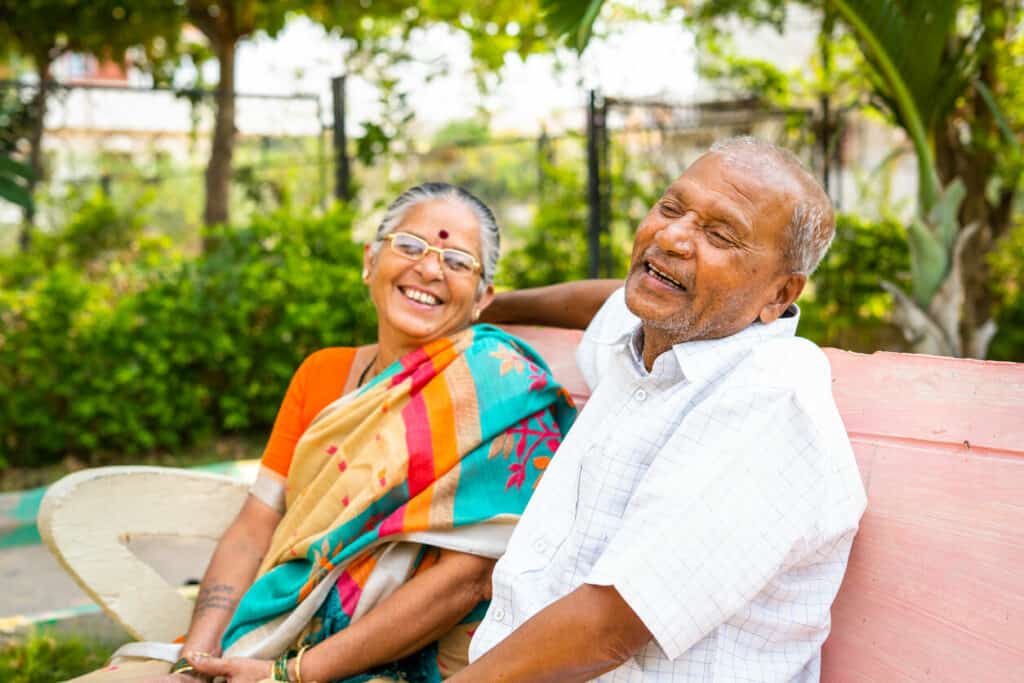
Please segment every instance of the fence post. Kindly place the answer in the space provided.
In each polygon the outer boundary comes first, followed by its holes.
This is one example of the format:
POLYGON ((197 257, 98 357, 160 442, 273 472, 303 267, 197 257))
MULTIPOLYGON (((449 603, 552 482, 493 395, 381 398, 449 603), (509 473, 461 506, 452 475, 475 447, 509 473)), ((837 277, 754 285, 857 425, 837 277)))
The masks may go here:
POLYGON ((326 148, 325 133, 326 135, 326 125, 324 119, 324 108, 322 97, 318 96, 316 102, 317 136, 317 141, 319 196, 319 202, 322 210, 326 211, 328 206, 327 189, 326 148))
POLYGON ((553 163, 553 155, 550 140, 545 127, 542 127, 541 133, 537 140, 536 146, 537 168, 538 173, 537 178, 537 187, 538 195, 543 197, 545 190, 545 183, 548 169, 553 163))
POLYGON ((611 194, 612 190, 612 181, 610 151, 610 142, 608 124, 608 113, 611 102, 610 98, 602 98, 598 120, 599 144, 601 211, 600 229, 604 236, 602 269, 604 277, 608 278, 612 277, 613 265, 613 253, 610 226, 612 214, 611 194))
POLYGON ((588 187, 587 193, 588 213, 588 277, 599 278, 601 270, 601 250, 600 237, 602 222, 602 213, 600 147, 600 129, 604 126, 603 109, 598 108, 596 91, 590 89, 587 112, 587 165, 588 187))
POLYGON ((822 180, 823 187, 826 193, 830 195, 831 148, 832 141, 830 96, 827 94, 823 94, 820 99, 821 109, 821 138, 822 180))
POLYGON ((335 158, 335 198, 347 201, 351 199, 349 158, 347 152, 347 141, 345 129, 345 76, 332 77, 333 112, 334 116, 333 131, 333 138, 335 158))

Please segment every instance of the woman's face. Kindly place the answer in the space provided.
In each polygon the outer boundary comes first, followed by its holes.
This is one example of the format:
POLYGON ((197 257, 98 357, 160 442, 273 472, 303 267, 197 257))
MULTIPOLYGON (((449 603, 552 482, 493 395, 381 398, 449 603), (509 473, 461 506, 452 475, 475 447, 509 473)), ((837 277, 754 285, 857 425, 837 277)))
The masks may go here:
MULTIPOLYGON (((469 326, 474 321, 474 313, 483 309, 493 297, 493 287, 488 286, 483 295, 478 297, 478 288, 482 277, 480 272, 456 273, 443 266, 436 252, 429 252, 418 262, 396 253, 386 240, 374 256, 368 244, 364 252, 364 263, 367 273, 366 282, 377 311, 379 338, 382 344, 395 344, 401 347, 416 347, 469 326)), ((441 199, 422 202, 410 208, 394 231, 416 235, 432 246, 462 250, 482 261, 479 221, 473 211, 458 201, 441 199)))

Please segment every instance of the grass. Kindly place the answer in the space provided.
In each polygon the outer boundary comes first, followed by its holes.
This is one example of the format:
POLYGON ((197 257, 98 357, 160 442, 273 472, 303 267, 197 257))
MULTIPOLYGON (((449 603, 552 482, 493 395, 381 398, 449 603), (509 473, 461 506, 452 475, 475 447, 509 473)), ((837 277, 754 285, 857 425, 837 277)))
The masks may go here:
POLYGON ((78 676, 103 666, 113 649, 109 643, 78 636, 60 635, 46 631, 36 631, 25 636, 12 639, 0 646, 0 681, 7 683, 53 683, 78 676))
MULTIPOLYGON (((259 459, 268 434, 222 436, 176 452, 156 452, 124 456, 112 456, 98 457, 88 462, 69 457, 60 463, 35 467, 12 467, 0 468, 0 492, 26 490, 50 484, 71 472, 85 468, 109 465, 143 465, 177 467, 189 467, 233 460, 259 459)), ((0 677, 6 683, 7 679, 0 677)))

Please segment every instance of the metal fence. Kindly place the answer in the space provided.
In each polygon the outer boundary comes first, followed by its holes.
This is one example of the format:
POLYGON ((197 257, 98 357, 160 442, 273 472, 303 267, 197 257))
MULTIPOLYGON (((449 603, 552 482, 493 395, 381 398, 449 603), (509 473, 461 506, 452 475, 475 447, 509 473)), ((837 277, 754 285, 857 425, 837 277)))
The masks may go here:
MULTIPOLYGON (((844 145, 830 140, 811 109, 769 109, 752 100, 690 104, 611 98, 589 91, 574 128, 531 137, 461 140, 430 146, 407 139, 368 160, 359 160, 346 130, 345 79, 332 79, 332 102, 327 105, 316 94, 276 95, 238 93, 236 123, 238 129, 231 202, 233 220, 281 205, 324 208, 335 198, 357 201, 368 232, 378 211, 401 189, 430 178, 464 184, 494 206, 513 235, 529 228, 551 185, 559 184, 559 201, 575 200, 584 204, 589 275, 613 275, 619 267, 612 245, 631 241, 632 231, 657 194, 718 138, 749 133, 784 145, 805 158, 835 189, 833 197, 841 200, 844 145)), ((56 86, 50 97, 44 146, 49 177, 38 192, 40 229, 61 227, 82 196, 99 190, 125 206, 142 205, 160 231, 174 238, 194 237, 201 222, 204 174, 212 125, 212 92, 97 85, 56 86)), ((14 89, 22 102, 31 98, 33 86, 0 81, 0 88, 14 89)), ((0 225, 15 226, 20 216, 0 213, 0 225)))

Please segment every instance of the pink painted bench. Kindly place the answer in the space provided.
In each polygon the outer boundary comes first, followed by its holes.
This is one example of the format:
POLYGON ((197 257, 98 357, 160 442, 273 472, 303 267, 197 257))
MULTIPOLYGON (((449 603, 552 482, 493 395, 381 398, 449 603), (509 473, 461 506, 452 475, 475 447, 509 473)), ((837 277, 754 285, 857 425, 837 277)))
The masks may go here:
MULTIPOLYGON (((822 679, 828 683, 854 681, 1024 681, 1024 364, 987 362, 879 352, 868 356, 826 348, 833 372, 833 392, 854 447, 869 500, 853 549, 846 577, 833 609, 833 630, 824 647, 822 679)), ((556 375, 582 405, 589 393, 573 362, 580 332, 539 328, 509 328, 546 357, 556 375)))
MULTIPOLYGON (((833 630, 825 645, 822 679, 827 683, 873 681, 1024 681, 1024 364, 984 362, 888 353, 864 355, 829 349, 834 395, 852 441, 868 495, 868 507, 854 545, 847 575, 833 609, 833 630)), ((186 629, 192 605, 173 585, 130 551, 126 541, 135 536, 204 538, 212 545, 236 514, 246 494, 247 484, 219 475, 166 468, 112 467, 73 473, 50 488, 39 513, 40 532, 61 563, 109 615, 140 640, 170 640, 186 629)), ((574 354, 580 332, 548 328, 511 327, 511 331, 536 347, 581 406, 589 393, 575 365, 574 354)))

